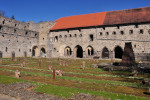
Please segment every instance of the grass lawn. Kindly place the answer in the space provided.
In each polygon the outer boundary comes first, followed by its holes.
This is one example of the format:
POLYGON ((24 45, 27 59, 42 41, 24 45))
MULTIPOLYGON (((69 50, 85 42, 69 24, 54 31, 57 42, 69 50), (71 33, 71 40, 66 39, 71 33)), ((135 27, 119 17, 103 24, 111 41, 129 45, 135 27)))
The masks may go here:
POLYGON ((1 64, 0 65, 0 83, 7 84, 12 84, 18 82, 27 82, 35 84, 36 88, 35 87, 33 91, 50 94, 55 95, 61 97, 69 98, 79 93, 83 93, 88 94, 105 97, 105 98, 109 98, 112 100, 120 99, 125 100, 149 100, 150 96, 143 93, 148 91, 146 86, 142 86, 141 84, 141 80, 145 78, 149 78, 149 74, 140 74, 136 77, 131 77, 129 76, 130 72, 124 72, 118 71, 108 72, 104 71, 101 69, 94 69, 89 66, 93 64, 104 62, 109 62, 109 60, 93 60, 81 59, 83 60, 77 59, 78 60, 70 59, 61 59, 57 58, 53 59, 47 59, 43 58, 41 63, 41 67, 39 64, 39 59, 37 58, 20 58, 16 61, 11 61, 13 60, 6 58, 8 59, 1 59, 3 60, 1 64), (52 79, 52 72, 48 70, 48 65, 52 65, 54 69, 59 69, 63 71, 63 75, 62 77, 58 76, 57 75, 55 80, 52 79), (18 69, 21 73, 21 78, 17 79, 14 73, 18 69), (84 70, 80 69, 80 67, 82 63, 82 61, 86 61, 86 66, 84 70), (20 64, 24 61, 26 62, 25 67, 21 67, 20 64), (60 63, 62 62, 66 62, 67 64, 66 66, 62 66, 60 63))

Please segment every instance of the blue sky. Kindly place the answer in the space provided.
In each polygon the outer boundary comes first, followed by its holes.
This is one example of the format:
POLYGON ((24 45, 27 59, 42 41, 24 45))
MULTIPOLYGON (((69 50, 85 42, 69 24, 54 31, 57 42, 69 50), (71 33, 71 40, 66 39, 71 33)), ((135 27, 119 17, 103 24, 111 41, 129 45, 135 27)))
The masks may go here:
POLYGON ((0 10, 1 10, 5 11, 7 16, 12 17, 10 16, 14 15, 16 20, 28 22, 26 21, 32 21, 36 22, 43 21, 54 21, 59 18, 67 16, 77 15, 84 14, 100 12, 118 10, 129 9, 134 8, 145 7, 150 6, 150 0, 0 0, 0 10))

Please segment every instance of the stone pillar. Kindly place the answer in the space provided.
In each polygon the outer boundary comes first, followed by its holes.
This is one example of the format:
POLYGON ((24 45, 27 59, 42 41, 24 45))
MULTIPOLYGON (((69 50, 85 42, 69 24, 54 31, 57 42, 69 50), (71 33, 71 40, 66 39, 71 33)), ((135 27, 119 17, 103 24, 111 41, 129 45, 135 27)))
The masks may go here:
POLYGON ((77 56, 77 47, 76 49, 75 47, 74 51, 73 55, 74 53, 74 58, 78 57, 77 56))
POLYGON ((86 53, 87 52, 83 51, 83 58, 86 58, 86 53))
POLYGON ((114 52, 113 51, 109 51, 109 58, 112 59, 114 58, 114 52))
POLYGON ((129 43, 125 43, 124 52, 123 51, 122 61, 122 65, 125 66, 133 66, 134 68, 135 64, 135 59, 133 50, 131 42, 127 42, 129 43))

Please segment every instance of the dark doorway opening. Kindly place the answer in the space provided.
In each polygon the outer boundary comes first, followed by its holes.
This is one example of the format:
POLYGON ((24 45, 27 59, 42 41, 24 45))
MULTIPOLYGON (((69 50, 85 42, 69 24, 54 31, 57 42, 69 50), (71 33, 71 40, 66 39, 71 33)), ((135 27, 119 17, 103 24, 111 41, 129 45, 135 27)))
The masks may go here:
POLYGON ((76 46, 77 51, 76 54, 77 52, 76 56, 79 58, 83 58, 83 51, 82 47, 78 45, 79 46, 76 46))
POLYGON ((16 58, 15 57, 15 52, 12 52, 12 59, 16 58))
POLYGON ((36 56, 36 51, 38 47, 36 46, 34 46, 32 50, 32 56, 36 56))
POLYGON ((25 51, 24 53, 24 57, 27 57, 27 52, 25 51))
POLYGON ((46 52, 45 48, 42 47, 41 49, 40 56, 42 57, 46 57, 46 52))
POLYGON ((102 54, 102 58, 104 59, 108 59, 109 57, 109 50, 105 47, 104 49, 103 47, 102 54))
POLYGON ((4 57, 3 56, 2 52, 0 50, 0 58, 4 57))
POLYGON ((33 49, 32 52, 32 56, 35 56, 35 49, 33 49))
POLYGON ((46 53, 45 48, 41 48, 42 53, 46 53))
POLYGON ((119 46, 118 45, 115 49, 115 58, 117 58, 122 59, 123 51, 121 47, 119 46))

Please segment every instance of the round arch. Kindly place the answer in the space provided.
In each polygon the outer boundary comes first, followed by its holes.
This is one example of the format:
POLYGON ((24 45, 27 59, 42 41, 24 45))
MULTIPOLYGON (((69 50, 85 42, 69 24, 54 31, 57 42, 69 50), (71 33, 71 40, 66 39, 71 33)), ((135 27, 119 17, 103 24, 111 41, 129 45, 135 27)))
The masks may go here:
POLYGON ((38 48, 37 46, 33 46, 32 50, 32 54, 33 58, 34 56, 38 56, 37 55, 38 50, 37 52, 38 48))
POLYGON ((123 51, 123 50, 120 46, 116 46, 114 50, 115 54, 115 58, 117 58, 122 59, 123 51))
POLYGON ((74 50, 74 53, 75 57, 79 58, 83 58, 83 50, 81 46, 79 45, 77 45, 74 50))
POLYGON ((92 46, 88 46, 86 49, 86 54, 87 56, 91 56, 94 55, 94 50, 92 46))
POLYGON ((107 47, 104 47, 102 51, 102 57, 103 59, 108 58, 109 58, 109 51, 107 47))
POLYGON ((68 45, 64 50, 64 55, 66 56, 70 56, 72 53, 71 49, 68 45))
POLYGON ((42 57, 46 57, 46 51, 44 47, 43 46, 40 50, 40 56, 42 57))

